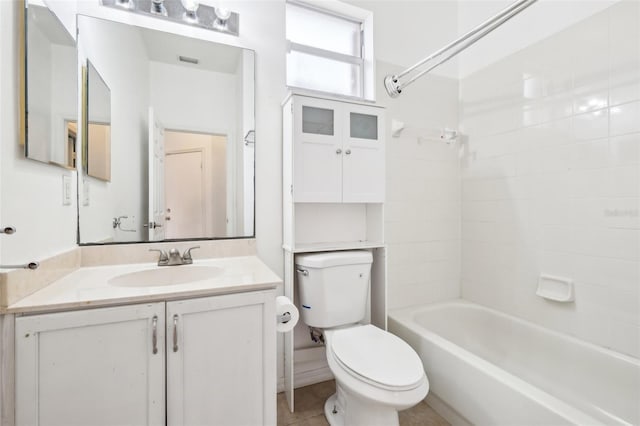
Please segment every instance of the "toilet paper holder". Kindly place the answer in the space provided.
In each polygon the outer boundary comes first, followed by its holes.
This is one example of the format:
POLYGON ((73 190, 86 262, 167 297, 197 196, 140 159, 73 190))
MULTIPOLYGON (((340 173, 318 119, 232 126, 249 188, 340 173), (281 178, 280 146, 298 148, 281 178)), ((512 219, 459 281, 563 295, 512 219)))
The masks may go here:
POLYGON ((280 323, 287 323, 291 320, 291 316, 290 312, 286 312, 281 315, 278 315, 277 318, 277 322, 280 323))

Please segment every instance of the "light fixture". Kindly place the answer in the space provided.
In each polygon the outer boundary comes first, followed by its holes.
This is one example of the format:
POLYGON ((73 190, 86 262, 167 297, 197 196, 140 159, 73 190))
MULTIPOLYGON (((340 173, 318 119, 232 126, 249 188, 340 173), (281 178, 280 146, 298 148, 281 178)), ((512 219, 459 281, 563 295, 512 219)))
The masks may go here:
POLYGON ((220 32, 237 36, 239 35, 239 14, 226 8, 208 6, 204 4, 200 4, 200 0, 100 0, 103 6, 115 8, 121 11, 127 11, 135 13, 169 20, 183 24, 220 32))

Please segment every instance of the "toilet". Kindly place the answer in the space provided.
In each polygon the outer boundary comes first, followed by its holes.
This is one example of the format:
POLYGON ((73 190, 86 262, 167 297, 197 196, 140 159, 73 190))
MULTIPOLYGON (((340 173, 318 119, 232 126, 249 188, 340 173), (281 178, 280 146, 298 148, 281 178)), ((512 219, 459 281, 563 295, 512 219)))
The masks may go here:
POLYGON ((327 361, 336 381, 336 392, 326 401, 324 409, 327 420, 331 426, 384 425, 398 425, 398 411, 410 408, 424 399, 428 392, 429 383, 419 356, 408 344, 396 336, 372 325, 360 323, 365 319, 368 300, 372 255, 369 251, 359 250, 307 254, 296 256, 296 270, 299 286, 301 319, 309 326, 322 329, 325 341, 327 361))

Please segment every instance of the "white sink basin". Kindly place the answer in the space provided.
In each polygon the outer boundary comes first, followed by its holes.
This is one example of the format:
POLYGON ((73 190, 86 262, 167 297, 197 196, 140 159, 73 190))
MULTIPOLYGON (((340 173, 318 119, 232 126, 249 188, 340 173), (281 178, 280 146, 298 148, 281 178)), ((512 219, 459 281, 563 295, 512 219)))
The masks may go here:
POLYGON ((169 266, 152 269, 137 271, 116 276, 108 280, 109 285, 121 287, 147 287, 164 286, 182 284, 209 279, 218 275, 222 272, 222 268, 211 266, 190 266, 169 266))

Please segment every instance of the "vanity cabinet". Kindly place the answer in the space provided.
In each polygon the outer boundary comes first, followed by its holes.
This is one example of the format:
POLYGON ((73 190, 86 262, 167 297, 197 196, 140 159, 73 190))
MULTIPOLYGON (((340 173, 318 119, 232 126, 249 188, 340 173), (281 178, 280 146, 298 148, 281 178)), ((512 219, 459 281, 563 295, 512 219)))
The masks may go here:
POLYGON ((292 95, 284 105, 284 157, 290 159, 293 173, 291 188, 294 202, 307 203, 379 203, 384 201, 385 193, 385 158, 384 109, 380 107, 298 95, 292 95))
POLYGON ((276 424, 275 341, 274 291, 258 291, 185 300, 16 317, 16 425, 165 425, 222 424, 227 425, 276 424))
POLYGON ((275 295, 270 291, 270 300, 265 300, 265 293, 252 293, 168 302, 166 307, 167 317, 167 424, 172 426, 195 425, 276 425, 275 315, 273 306, 275 295))
POLYGON ((158 425, 164 423, 164 332, 164 303, 150 304, 16 317, 16 425, 80 425, 106 426, 119 424, 158 425), (159 331, 156 335, 155 354, 153 340, 154 330, 159 331))

